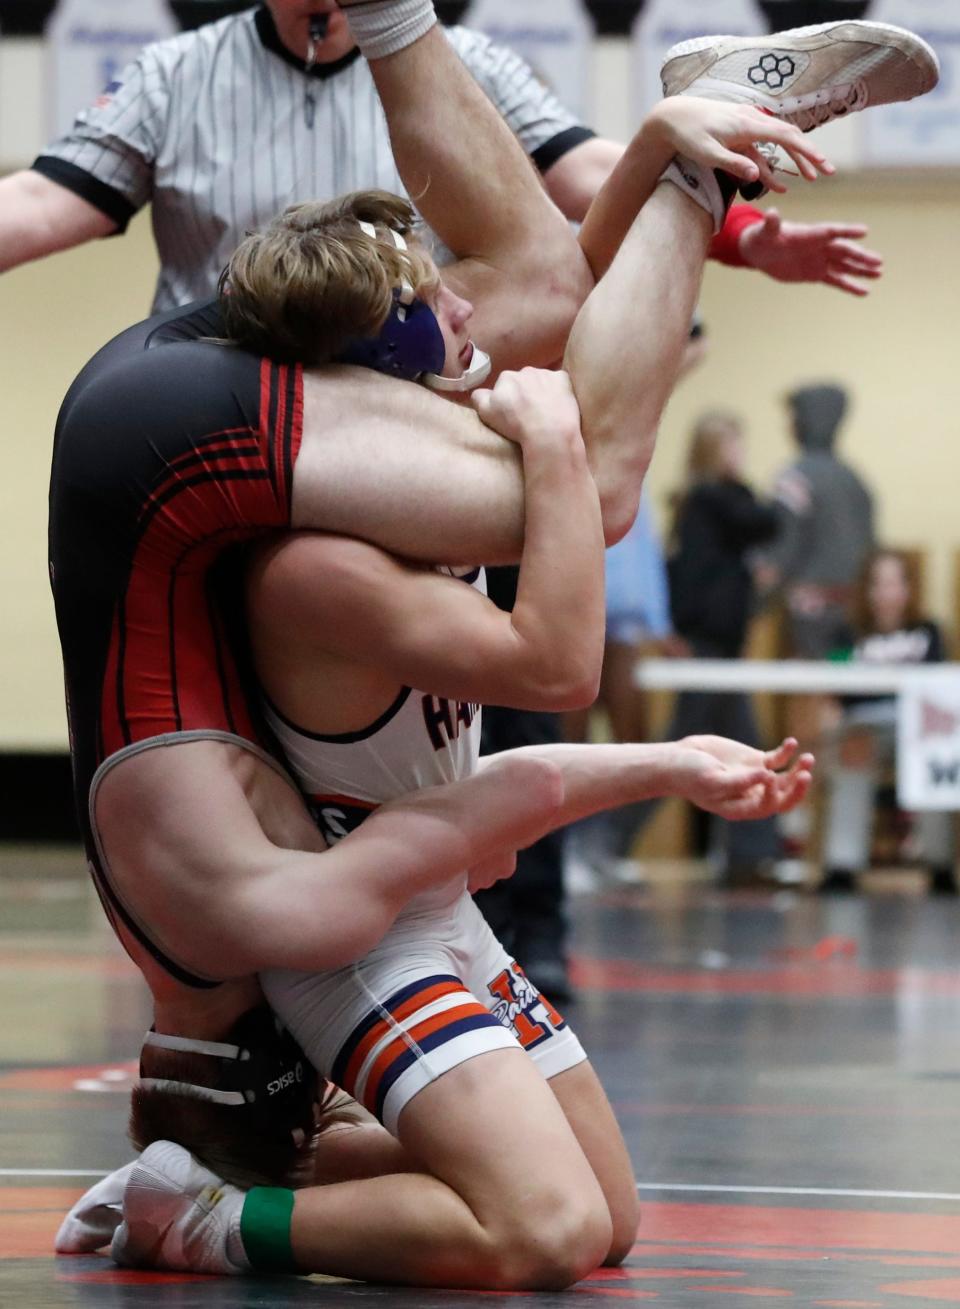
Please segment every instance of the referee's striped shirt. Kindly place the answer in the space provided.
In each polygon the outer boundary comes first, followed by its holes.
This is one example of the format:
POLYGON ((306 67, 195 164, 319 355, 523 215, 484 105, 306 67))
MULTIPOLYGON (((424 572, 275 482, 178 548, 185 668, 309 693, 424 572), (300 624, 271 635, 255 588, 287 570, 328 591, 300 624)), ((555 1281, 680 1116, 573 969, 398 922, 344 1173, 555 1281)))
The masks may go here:
MULTIPOLYGON (((306 74, 304 64, 282 45, 268 10, 261 6, 147 47, 90 108, 79 114, 71 131, 44 151, 32 167, 95 205, 124 229, 137 209, 152 201, 152 220, 161 266, 153 310, 168 309, 213 294, 221 268, 246 232, 261 226, 287 205, 307 199, 329 199, 350 191, 375 187, 402 193, 382 110, 366 62, 355 52, 306 74)), ((524 60, 476 32, 461 27, 448 29, 448 38, 542 171, 592 134, 540 83, 524 60)))

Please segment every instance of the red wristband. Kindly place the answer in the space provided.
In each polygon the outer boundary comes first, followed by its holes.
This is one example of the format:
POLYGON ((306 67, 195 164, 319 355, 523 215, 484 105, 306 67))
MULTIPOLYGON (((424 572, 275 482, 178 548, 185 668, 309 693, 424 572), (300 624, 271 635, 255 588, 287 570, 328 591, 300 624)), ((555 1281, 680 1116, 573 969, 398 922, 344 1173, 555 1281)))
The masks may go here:
POLYGON ((707 256, 731 267, 744 267, 748 266, 740 251, 740 238, 745 229, 763 220, 763 213, 752 205, 742 204, 730 207, 723 228, 712 239, 707 256))

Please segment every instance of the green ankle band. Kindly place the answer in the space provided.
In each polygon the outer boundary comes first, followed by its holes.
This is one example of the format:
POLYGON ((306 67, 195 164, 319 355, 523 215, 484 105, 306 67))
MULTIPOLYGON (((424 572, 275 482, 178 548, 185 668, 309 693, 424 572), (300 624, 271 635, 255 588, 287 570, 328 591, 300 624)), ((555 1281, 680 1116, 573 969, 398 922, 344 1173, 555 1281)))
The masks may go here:
POLYGON ((296 1272, 291 1243, 291 1225, 294 1202, 294 1191, 278 1188, 256 1187, 248 1192, 241 1211, 240 1232, 244 1248, 253 1270, 280 1272, 296 1272))

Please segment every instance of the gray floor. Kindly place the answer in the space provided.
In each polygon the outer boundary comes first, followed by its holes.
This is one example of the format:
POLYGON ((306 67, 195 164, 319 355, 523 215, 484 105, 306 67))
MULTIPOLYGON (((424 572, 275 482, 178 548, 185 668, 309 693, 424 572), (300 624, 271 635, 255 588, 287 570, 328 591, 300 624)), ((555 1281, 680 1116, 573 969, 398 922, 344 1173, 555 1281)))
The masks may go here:
MULTIPOLYGON (((857 1309, 960 1302, 960 972, 956 967, 960 904, 929 900, 910 882, 906 892, 831 901, 787 894, 731 896, 683 883, 579 898, 573 908, 579 1001, 567 1012, 586 1043, 613 1100, 635 1159, 644 1203, 638 1242, 625 1268, 596 1275, 565 1296, 511 1296, 518 1305, 591 1297, 681 1307, 793 1300, 796 1305, 857 1309)), ((45 1306, 243 1307, 312 1303, 338 1307, 370 1302, 436 1306, 487 1304, 492 1296, 396 1290, 310 1279, 200 1279, 121 1273, 103 1257, 54 1259, 50 1239, 64 1208, 94 1176, 126 1159, 123 1101, 148 1013, 139 980, 110 939, 75 852, 3 852, 0 857, 0 1305, 45 1306)))

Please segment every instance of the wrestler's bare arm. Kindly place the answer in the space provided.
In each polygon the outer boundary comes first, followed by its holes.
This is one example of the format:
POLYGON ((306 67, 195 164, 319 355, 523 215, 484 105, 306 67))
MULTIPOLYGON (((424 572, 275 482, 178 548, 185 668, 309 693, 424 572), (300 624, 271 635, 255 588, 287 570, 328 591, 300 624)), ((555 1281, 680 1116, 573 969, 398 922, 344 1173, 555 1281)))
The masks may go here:
POLYGON ((762 751, 722 737, 698 736, 667 743, 594 745, 565 744, 524 747, 480 760, 485 767, 495 758, 538 758, 552 763, 559 769, 564 781, 564 802, 557 816, 558 827, 606 809, 653 798, 677 796, 730 820, 754 819, 789 810, 801 801, 809 788, 814 760, 810 754, 798 754, 796 740, 788 739, 772 751, 762 751))
POLYGON ((482 775, 443 787, 426 789, 380 807, 358 830, 327 851, 294 786, 250 752, 218 741, 204 740, 148 749, 122 760, 106 773, 96 793, 96 821, 112 886, 132 919, 149 924, 150 936, 174 962, 202 976, 218 980, 243 977, 271 966, 320 971, 348 964, 368 953, 384 936, 409 899, 457 875, 472 861, 511 845, 525 846, 546 832, 563 798, 558 771, 552 764, 530 759, 491 765, 482 775))
POLYGON ((526 523, 516 603, 511 613, 504 612, 474 589, 448 576, 400 561, 356 539, 313 534, 279 540, 257 555, 248 589, 255 662, 268 694, 300 723, 314 731, 347 731, 370 722, 395 698, 400 685, 413 685, 445 698, 547 709, 582 707, 595 699, 602 660, 604 620, 604 547, 598 499, 580 433, 578 412, 566 374, 528 369, 519 374, 502 374, 493 390, 478 392, 473 399, 488 426, 494 426, 523 451, 526 523), (360 689, 332 690, 351 676, 360 681, 360 689))

